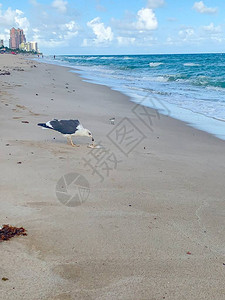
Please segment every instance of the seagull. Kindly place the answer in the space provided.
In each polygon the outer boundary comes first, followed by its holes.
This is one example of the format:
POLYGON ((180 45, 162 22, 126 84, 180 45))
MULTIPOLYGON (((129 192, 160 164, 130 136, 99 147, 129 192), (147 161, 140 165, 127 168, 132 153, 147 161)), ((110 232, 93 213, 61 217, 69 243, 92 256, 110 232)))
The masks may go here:
POLYGON ((76 146, 78 147, 79 145, 74 144, 72 140, 72 136, 86 136, 92 138, 92 142, 94 142, 94 138, 92 137, 92 133, 87 129, 85 129, 79 121, 80 120, 71 120, 73 119, 67 120, 60 120, 54 119, 54 120, 46 122, 47 123, 38 123, 37 125, 42 127, 45 129, 50 129, 56 131, 57 131, 62 134, 67 138, 67 142, 71 144, 74 148, 76 146))

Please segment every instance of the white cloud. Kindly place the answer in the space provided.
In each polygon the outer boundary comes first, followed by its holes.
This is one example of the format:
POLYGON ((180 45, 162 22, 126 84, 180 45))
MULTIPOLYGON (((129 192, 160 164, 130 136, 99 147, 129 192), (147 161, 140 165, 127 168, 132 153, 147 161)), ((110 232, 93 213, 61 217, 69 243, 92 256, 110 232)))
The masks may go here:
POLYGON ((0 36, 0 40, 1 38, 4 42, 5 47, 6 45, 6 41, 7 43, 10 37, 9 30, 8 29, 4 29, 4 34, 1 30, 0 36))
MULTIPOLYGON (((0 8, 0 26, 4 28, 3 30, 7 27, 19 27, 24 30, 25 34, 28 31, 30 24, 28 20, 24 15, 23 11, 16 9, 17 10, 13 10, 9 7, 6 11, 2 11, 0 8)), ((9 28, 8 29, 9 31, 9 28)))
MULTIPOLYGON (((152 36, 152 32, 158 28, 158 22, 156 16, 154 12, 151 8, 141 8, 135 15, 127 14, 124 19, 118 20, 112 19, 113 27, 114 25, 115 39, 119 46, 130 45, 134 44, 138 47, 143 46, 149 46, 155 43, 156 39, 152 36)), ((153 1, 156 7, 156 2, 157 2, 159 6, 159 1, 153 1)), ((162 4, 162 0, 160 3, 162 4)))
POLYGON ((22 11, 18 10, 16 10, 15 21, 18 26, 19 27, 23 29, 25 33, 29 30, 30 24, 27 18, 26 17, 22 17, 24 13, 22 11))
POLYGON ((70 22, 65 24, 65 27, 69 30, 75 30, 73 29, 77 28, 75 21, 70 21, 70 22))
POLYGON ((74 20, 72 20, 69 22, 64 24, 60 24, 59 26, 62 31, 67 30, 69 31, 78 30, 79 27, 74 20))
POLYGON ((38 6, 40 4, 35 0, 29 0, 30 3, 34 6, 38 6))
POLYGON ((70 41, 76 36, 77 36, 79 32, 79 28, 75 21, 71 20, 70 22, 62 24, 55 24, 54 26, 50 26, 43 23, 41 28, 34 28, 33 31, 33 40, 37 41, 39 44, 40 49, 41 47, 52 48, 62 46, 68 46, 70 41), (52 29, 49 32, 48 29, 52 29))
POLYGON ((225 41, 225 39, 222 37, 215 36, 211 36, 211 40, 221 43, 225 41))
POLYGON ((213 22, 210 23, 210 24, 206 26, 202 26, 202 29, 207 32, 209 33, 213 33, 216 34, 222 32, 222 30, 221 26, 215 26, 213 22))
POLYGON ((63 34, 62 35, 62 39, 69 40, 78 35, 78 30, 79 28, 75 21, 74 22, 73 20, 68 23, 67 23, 60 25, 60 28, 63 34))
POLYGON ((24 29, 24 31, 26 34, 29 28, 30 24, 28 20, 24 15, 23 11, 16 9, 17 10, 13 10, 9 7, 7 10, 3 11, 0 4, 0 38, 4 40, 4 44, 7 45, 8 45, 9 35, 9 30, 12 26, 13 27, 24 29))
POLYGON ((163 6, 165 3, 165 1, 163 0, 148 0, 147 5, 147 7, 153 9, 163 6))
POLYGON ((56 9, 61 13, 66 13, 67 9, 67 6, 68 2, 63 0, 54 0, 52 3, 52 7, 56 9))
POLYGON ((85 40, 84 38, 81 46, 84 47, 88 47, 89 46, 89 42, 88 39, 85 38, 85 40))
POLYGON ((8 8, 4 13, 1 9, 0 12, 0 25, 7 25, 5 26, 9 25, 10 27, 10 24, 14 22, 15 14, 16 14, 14 10, 13 12, 11 8, 8 8))
POLYGON ((157 29, 158 25, 158 22, 156 17, 155 14, 152 9, 148 8, 141 8, 136 14, 136 16, 132 15, 133 16, 129 15, 125 20, 118 20, 112 19, 114 26, 119 32, 118 36, 124 36, 124 35, 128 36, 136 34, 144 33, 147 31, 151 31, 157 29), (134 17, 136 17, 136 20, 134 20, 134 17))
POLYGON ((78 35, 78 31, 74 31, 74 32, 69 31, 64 35, 64 39, 66 40, 70 40, 78 35))
MULTIPOLYGON (((111 42, 113 39, 113 34, 112 30, 110 26, 106 27, 105 27, 104 23, 101 22, 99 17, 97 17, 87 23, 87 26, 91 28, 96 37, 94 40, 95 45, 96 44, 99 44, 107 42, 111 42)), ((82 42, 84 43, 82 44, 87 44, 87 40, 82 42)))
POLYGON ((136 38, 134 37, 125 37, 119 36, 115 39, 117 39, 119 45, 123 46, 126 45, 134 44, 136 40, 136 38))
POLYGON ((201 37, 202 39, 206 40, 210 40, 215 42, 219 42, 220 43, 224 41, 224 35, 222 31, 222 27, 220 25, 216 27, 212 21, 209 25, 203 26, 199 29, 202 29, 201 33, 200 31, 201 37))
POLYGON ((39 33, 41 31, 37 28, 34 28, 32 29, 34 33, 39 33))
POLYGON ((178 33, 179 36, 182 40, 183 41, 191 40, 189 39, 194 36, 195 32, 193 28, 185 28, 187 29, 180 30, 178 33))
POLYGON ((171 37, 167 37, 166 42, 166 44, 171 45, 173 45, 173 39, 171 37))
POLYGON ((198 12, 202 14, 213 14, 217 13, 218 9, 215 7, 209 7, 205 6, 204 2, 202 1, 198 1, 200 2, 195 2, 193 6, 193 10, 194 9, 198 12))
POLYGON ((39 45, 43 46, 41 47, 50 48, 56 48, 61 46, 65 46, 65 42, 61 40, 55 39, 57 40, 52 39, 46 40, 41 38, 40 40, 40 38, 36 36, 34 40, 38 42, 38 46, 40 47, 39 45))
POLYGON ((137 21, 134 25, 138 30, 155 30, 158 26, 157 18, 156 17, 152 9, 146 8, 142 8, 142 9, 138 11, 137 16, 138 20, 137 21))

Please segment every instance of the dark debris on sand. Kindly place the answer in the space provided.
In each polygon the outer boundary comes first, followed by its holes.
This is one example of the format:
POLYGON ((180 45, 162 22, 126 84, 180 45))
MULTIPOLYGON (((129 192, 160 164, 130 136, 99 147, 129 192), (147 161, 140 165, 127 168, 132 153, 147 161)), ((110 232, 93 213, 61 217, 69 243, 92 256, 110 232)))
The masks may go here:
POLYGON ((6 70, 0 70, 0 75, 10 75, 10 72, 6 70))
POLYGON ((0 242, 8 240, 15 236, 25 236, 27 235, 26 230, 22 227, 19 228, 8 225, 2 225, 2 227, 0 227, 0 242))

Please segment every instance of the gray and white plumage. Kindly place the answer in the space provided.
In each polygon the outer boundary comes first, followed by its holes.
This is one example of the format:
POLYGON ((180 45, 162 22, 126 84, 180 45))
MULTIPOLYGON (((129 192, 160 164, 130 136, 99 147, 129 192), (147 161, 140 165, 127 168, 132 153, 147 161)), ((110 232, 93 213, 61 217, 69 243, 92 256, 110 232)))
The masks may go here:
POLYGON ((84 136, 92 138, 92 141, 95 141, 94 140, 91 133, 88 129, 85 129, 79 121, 80 120, 71 120, 73 119, 67 120, 60 120, 54 119, 54 120, 46 122, 47 123, 38 123, 37 125, 42 127, 43 128, 50 129, 58 132, 62 134, 66 137, 67 137, 67 141, 69 142, 69 139, 72 146, 77 146, 73 143, 72 139, 72 136, 84 136))

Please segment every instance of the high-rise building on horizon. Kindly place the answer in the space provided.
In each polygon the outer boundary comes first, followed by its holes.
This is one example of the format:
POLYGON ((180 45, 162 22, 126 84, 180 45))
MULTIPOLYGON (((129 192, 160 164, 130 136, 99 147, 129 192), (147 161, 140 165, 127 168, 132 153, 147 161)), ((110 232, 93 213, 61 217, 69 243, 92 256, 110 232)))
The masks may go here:
POLYGON ((14 49, 18 49, 20 44, 22 43, 26 43, 26 39, 25 35, 23 31, 23 29, 15 29, 13 26, 10 31, 9 48, 14 49))
POLYGON ((38 46, 37 42, 28 42, 24 43, 24 42, 20 44, 19 47, 20 50, 31 52, 29 51, 38 52, 39 52, 38 46))
POLYGON ((30 42, 31 44, 31 50, 36 51, 34 52, 38 52, 38 47, 37 42, 30 42))
POLYGON ((0 40, 0 48, 4 47, 4 41, 2 40, 0 40))

